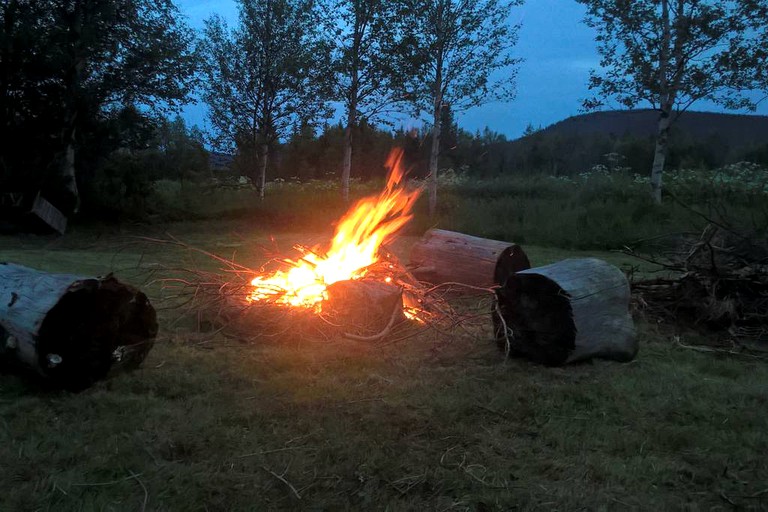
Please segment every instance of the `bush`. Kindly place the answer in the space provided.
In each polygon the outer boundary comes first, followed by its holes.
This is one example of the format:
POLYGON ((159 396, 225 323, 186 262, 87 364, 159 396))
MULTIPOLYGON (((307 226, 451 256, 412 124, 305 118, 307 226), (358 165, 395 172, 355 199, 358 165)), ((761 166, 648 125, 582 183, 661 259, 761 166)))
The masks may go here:
POLYGON ((151 167, 144 155, 127 152, 116 152, 103 160, 95 169, 83 191, 83 203, 88 206, 87 214, 106 220, 116 220, 124 218, 142 219, 152 212, 153 206, 153 185, 151 167))
MULTIPOLYGON (((662 206, 652 204, 647 178, 630 174, 626 169, 611 173, 603 165, 574 177, 528 176, 515 175, 484 180, 468 179, 464 173, 445 172, 440 183, 437 220, 428 216, 426 194, 416 203, 414 218, 404 232, 419 235, 431 227, 440 227, 484 237, 538 245, 585 249, 618 249, 637 240, 664 234, 701 230, 707 220, 699 213, 722 222, 745 226, 748 231, 758 231, 768 226, 768 172, 746 163, 710 171, 684 170, 665 174, 665 187, 669 194, 662 206)), ((184 220, 231 217, 242 217, 267 229, 302 231, 329 231, 350 206, 342 202, 338 182, 318 180, 277 180, 268 184, 265 199, 261 202, 252 187, 214 186, 210 183, 198 183, 163 180, 152 182, 148 190, 140 162, 124 158, 106 165, 101 179, 102 201, 116 209, 144 209, 160 220, 184 220)), ((352 199, 378 193, 384 184, 380 181, 353 182, 352 199)))
POLYGON ((539 176, 529 177, 513 176, 482 181, 467 182, 444 189, 440 201, 440 226, 480 236, 517 242, 570 248, 617 249, 636 240, 669 233, 700 230, 707 221, 697 211, 708 217, 727 223, 750 221, 749 231, 760 230, 759 224, 768 224, 768 190, 765 186, 766 173, 752 166, 741 165, 707 172, 682 171, 668 174, 667 187, 677 200, 668 197, 662 206, 654 205, 650 198, 647 179, 625 173, 610 173, 602 165, 572 178, 539 176))

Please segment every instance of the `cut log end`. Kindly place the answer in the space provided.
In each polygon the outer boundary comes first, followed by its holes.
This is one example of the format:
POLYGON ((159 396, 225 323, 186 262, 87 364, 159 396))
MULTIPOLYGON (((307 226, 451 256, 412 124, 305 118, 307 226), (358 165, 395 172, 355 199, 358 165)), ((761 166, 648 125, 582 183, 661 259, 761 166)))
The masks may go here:
POLYGON ((540 275, 519 276, 512 274, 505 281, 505 286, 497 290, 499 309, 507 324, 509 340, 505 337, 501 320, 497 315, 493 315, 494 329, 499 350, 508 351, 511 357, 524 357, 548 365, 560 365, 565 363, 575 347, 576 328, 574 322, 568 294, 556 283, 540 275))
POLYGON ((45 376, 65 388, 83 388, 107 376, 110 371, 134 369, 142 362, 152 347, 158 330, 156 314, 145 294, 110 277, 103 280, 87 280, 77 282, 46 315, 39 332, 37 344, 38 358, 38 367, 45 376))
POLYGON ((63 274, 49 274, 14 264, 0 264, 0 360, 5 363, 15 363, 34 370, 54 386, 72 390, 81 390, 114 371, 133 369, 142 362, 153 345, 158 329, 156 314, 146 295, 137 289, 110 276, 103 278, 86 278, 63 274))
POLYGON ((546 365, 558 365, 595 358, 602 358, 626 362, 633 359, 638 349, 633 322, 628 310, 629 288, 626 278, 619 269, 603 261, 589 258, 565 260, 548 266, 522 271, 509 275, 504 285, 497 290, 498 310, 492 313, 496 342, 503 351, 509 349, 510 356, 521 356, 546 365))

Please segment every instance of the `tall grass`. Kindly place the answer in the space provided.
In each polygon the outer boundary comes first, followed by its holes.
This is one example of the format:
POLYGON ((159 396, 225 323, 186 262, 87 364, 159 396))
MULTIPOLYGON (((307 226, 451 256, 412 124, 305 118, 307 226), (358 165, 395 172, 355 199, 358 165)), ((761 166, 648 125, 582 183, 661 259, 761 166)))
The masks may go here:
MULTIPOLYGON (((416 204, 416 217, 407 229, 410 234, 419 234, 431 227, 450 229, 485 237, 546 246, 585 249, 615 249, 637 240, 665 234, 700 230, 709 218, 750 231, 764 231, 768 223, 768 172, 756 166, 738 165, 711 171, 680 171, 668 173, 666 177, 666 196, 663 205, 655 205, 650 198, 648 180, 635 175, 598 168, 573 178, 515 175, 479 180, 449 172, 444 173, 439 192, 439 211, 436 218, 429 218, 425 196, 416 204)), ((199 185, 157 184, 158 217, 175 220, 188 219, 244 217, 267 229, 306 231, 329 230, 349 206, 342 201, 339 187, 334 182, 315 181, 307 183, 271 183, 263 202, 252 189, 223 189, 199 185)), ((383 186, 378 181, 364 184, 356 183, 352 189, 353 199, 376 193, 383 186)))

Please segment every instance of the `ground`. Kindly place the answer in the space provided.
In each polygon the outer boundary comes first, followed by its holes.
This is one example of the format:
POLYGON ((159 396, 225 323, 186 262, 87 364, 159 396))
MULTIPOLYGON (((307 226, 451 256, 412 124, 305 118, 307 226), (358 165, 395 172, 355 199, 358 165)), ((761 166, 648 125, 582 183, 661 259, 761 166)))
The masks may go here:
MULTIPOLYGON (((768 365, 760 359, 695 351, 684 347, 697 339, 675 340, 668 331, 639 319, 640 354, 627 365, 603 361, 552 369, 517 360, 505 361, 487 337, 424 335, 393 344, 334 340, 319 342, 285 337, 257 343, 200 333, 173 322, 177 311, 161 310, 161 336, 141 369, 106 380, 81 393, 51 392, 18 375, 0 375, 0 510, 181 510, 481 510, 768 509, 768 365)), ((246 224, 209 222, 123 229, 81 228, 65 238, 0 236, 0 259, 48 270, 92 275, 112 271, 128 281, 139 279, 134 266, 176 261, 178 254, 132 237, 170 233, 194 245, 232 255, 249 264, 257 264, 259 247, 271 244, 268 233, 246 224)), ((525 246, 536 266, 570 256, 595 255, 619 264, 627 259, 612 253, 577 252, 525 246)), ((279 247, 327 239, 328 233, 280 233, 279 247)), ((402 255, 415 238, 403 238, 394 247, 402 255)), ((152 298, 159 301, 157 287, 145 282, 152 298)))

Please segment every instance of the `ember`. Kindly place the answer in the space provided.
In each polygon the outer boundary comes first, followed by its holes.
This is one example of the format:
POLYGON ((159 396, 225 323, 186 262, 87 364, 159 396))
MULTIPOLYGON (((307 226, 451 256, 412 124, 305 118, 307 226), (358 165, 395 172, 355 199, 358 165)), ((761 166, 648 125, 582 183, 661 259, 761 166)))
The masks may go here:
MULTIPOLYGON (((300 254, 300 258, 280 260, 287 268, 253 278, 248 298, 249 302, 265 302, 312 309, 321 313, 324 301, 328 301, 328 286, 343 280, 373 279, 385 283, 394 283, 394 265, 389 264, 380 254, 381 245, 390 240, 412 217, 411 210, 422 189, 406 190, 402 165, 402 150, 396 150, 391 153, 386 165, 390 169, 386 186, 378 196, 363 198, 342 217, 327 253, 318 248, 294 247, 300 254)), ((410 308, 405 307, 406 316, 412 316, 410 308)))

